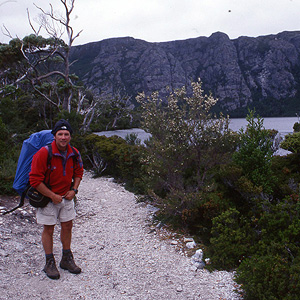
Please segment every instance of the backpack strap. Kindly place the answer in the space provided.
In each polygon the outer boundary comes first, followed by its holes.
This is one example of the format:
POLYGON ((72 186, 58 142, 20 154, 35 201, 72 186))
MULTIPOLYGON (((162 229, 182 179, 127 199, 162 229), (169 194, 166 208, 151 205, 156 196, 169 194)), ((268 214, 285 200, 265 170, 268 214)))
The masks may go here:
MULTIPOLYGON (((22 193, 19 204, 15 207, 12 209, 8 211, 6 211, 1 215, 5 215, 14 211, 19 208, 20 208, 24 205, 25 199, 26 194, 28 189, 30 188, 30 184, 28 183, 25 189, 22 193)), ((48 152, 47 163, 48 170, 49 168, 50 170, 48 181, 50 180, 51 166, 51 161, 53 154, 52 149, 52 145, 50 144, 46 145, 45 148, 47 148, 48 152)), ((76 152, 75 150, 74 154, 76 152)))
POLYGON ((27 186, 25 190, 23 192, 20 199, 19 205, 8 211, 6 211, 3 213, 1 214, 4 215, 5 215, 14 211, 19 208, 20 208, 24 205, 25 197, 27 191, 29 187, 27 186))
POLYGON ((49 189, 50 176, 51 174, 51 162, 53 155, 52 145, 51 143, 45 146, 45 149, 46 147, 48 151, 47 162, 47 170, 45 176, 45 180, 44 184, 45 183, 49 189), (46 181, 47 177, 48 175, 48 181, 47 179, 46 181), (47 184, 46 182, 47 181, 47 184))
POLYGON ((75 156, 74 155, 73 159, 76 158, 76 160, 79 155, 78 153, 74 148, 74 147, 70 145, 73 152, 75 156))
POLYGON ((48 150, 47 164, 48 168, 50 166, 51 168, 51 161, 53 154, 52 148, 52 144, 51 143, 47 145, 46 146, 48 150))

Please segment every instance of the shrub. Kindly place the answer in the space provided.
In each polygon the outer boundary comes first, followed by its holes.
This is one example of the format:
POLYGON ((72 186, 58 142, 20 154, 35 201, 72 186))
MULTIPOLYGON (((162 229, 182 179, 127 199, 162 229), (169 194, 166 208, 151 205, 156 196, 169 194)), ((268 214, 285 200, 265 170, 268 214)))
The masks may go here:
POLYGON ((275 204, 270 204, 265 207, 257 221, 255 229, 256 241, 252 248, 253 255, 249 255, 241 264, 237 270, 236 281, 242 285, 245 292, 245 299, 300 299, 300 286, 299 275, 300 259, 299 255, 300 245, 300 223, 299 219, 300 215, 300 208, 299 195, 296 194, 285 198, 281 201, 275 204))
POLYGON ((300 278, 299 274, 300 262, 299 257, 295 258, 292 262, 289 262, 279 254, 263 255, 257 254, 250 258, 244 260, 237 270, 235 278, 236 282, 242 285, 243 291, 242 293, 245 300, 295 300, 300 299, 300 278))
POLYGON ((247 223, 246 218, 241 215, 239 211, 234 208, 229 209, 213 219, 212 223, 211 236, 208 256, 210 257, 214 267, 224 269, 232 269, 238 266, 243 258, 248 256, 251 250, 254 235, 249 223, 247 223))
POLYGON ((294 153, 300 153, 300 132, 294 132, 294 133, 286 135, 284 140, 280 145, 280 147, 286 150, 290 151, 294 153))
POLYGON ((277 184, 274 189, 274 198, 278 199, 282 199, 287 196, 296 193, 298 193, 299 189, 300 175, 300 154, 290 154, 286 156, 277 156, 273 157, 272 162, 272 168, 273 174, 276 174, 277 180, 277 184))
POLYGON ((14 194, 12 187, 13 182, 17 165, 18 153, 15 146, 13 141, 5 125, 0 117, 0 188, 1 194, 14 194))
POLYGON ((15 192, 12 187, 15 175, 15 173, 17 166, 17 160, 12 158, 8 158, 1 162, 0 163, 0 190, 2 195, 10 195, 15 194, 15 192))
POLYGON ((192 192, 188 193, 183 191, 174 190, 169 193, 163 198, 158 198, 160 209, 158 216, 164 223, 168 223, 177 229, 183 229, 201 238, 202 241, 209 241, 212 224, 212 219, 227 209, 230 205, 229 201, 223 197, 222 193, 216 191, 212 188, 211 190, 192 192))
POLYGON ((90 134, 91 135, 77 136, 71 142, 80 149, 81 154, 84 161, 85 168, 91 168, 97 176, 104 175, 109 175, 121 180, 126 183, 127 187, 132 189, 137 192, 142 193, 145 187, 144 187, 142 167, 140 162, 144 147, 139 145, 130 145, 122 138, 115 136, 109 137, 90 134))
POLYGON ((298 122, 296 122, 293 126, 294 133, 295 132, 300 132, 300 123, 298 122))
POLYGON ((268 194, 272 193, 274 187, 276 182, 271 168, 271 161, 274 150, 272 148, 273 141, 269 131, 263 128, 263 119, 258 116, 255 120, 255 111, 250 111, 246 118, 248 122, 245 132, 242 127, 239 133, 240 137, 240 141, 238 146, 238 150, 233 155, 233 161, 242 168, 244 174, 256 187, 261 187, 263 192, 268 194))

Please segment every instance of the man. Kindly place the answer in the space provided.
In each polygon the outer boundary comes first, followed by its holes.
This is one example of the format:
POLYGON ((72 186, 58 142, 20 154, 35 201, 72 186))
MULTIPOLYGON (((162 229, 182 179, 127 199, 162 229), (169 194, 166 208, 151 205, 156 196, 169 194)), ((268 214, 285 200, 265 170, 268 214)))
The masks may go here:
POLYGON ((48 151, 47 147, 43 147, 34 155, 29 176, 30 184, 40 192, 51 200, 47 206, 43 208, 38 208, 36 213, 37 223, 44 226, 42 234, 42 242, 46 257, 46 264, 43 270, 50 279, 59 279, 60 275, 55 263, 53 252, 53 238, 54 228, 58 220, 61 225, 61 233, 60 235, 63 251, 60 267, 67 270, 72 273, 79 274, 82 270, 75 264, 71 248, 71 243, 73 220, 76 214, 73 200, 78 191, 78 188, 83 175, 83 167, 81 157, 77 149, 69 145, 73 131, 69 123, 65 120, 60 120, 55 125, 52 131, 54 136, 54 140, 51 145, 52 149, 52 157, 50 167, 47 165, 48 151))

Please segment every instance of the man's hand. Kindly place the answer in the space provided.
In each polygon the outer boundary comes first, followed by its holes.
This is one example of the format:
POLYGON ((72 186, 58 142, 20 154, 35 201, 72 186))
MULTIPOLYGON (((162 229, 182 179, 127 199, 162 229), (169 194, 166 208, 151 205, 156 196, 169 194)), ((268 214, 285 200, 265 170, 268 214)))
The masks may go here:
POLYGON ((70 190, 64 195, 63 199, 64 198, 67 200, 72 200, 75 196, 75 191, 74 190, 70 190))
POLYGON ((51 199, 54 204, 58 204, 62 202, 63 198, 63 197, 57 194, 54 194, 51 198, 51 199))

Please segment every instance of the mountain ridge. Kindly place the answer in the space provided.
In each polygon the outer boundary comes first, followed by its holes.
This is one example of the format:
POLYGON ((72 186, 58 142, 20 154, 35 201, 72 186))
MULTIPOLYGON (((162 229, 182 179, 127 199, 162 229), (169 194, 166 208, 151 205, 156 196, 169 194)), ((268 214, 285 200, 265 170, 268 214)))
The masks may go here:
POLYGON ((231 40, 225 33, 217 32, 208 37, 201 37, 165 42, 149 42, 131 37, 112 38, 72 47, 71 52, 71 60, 78 60, 71 68, 88 87, 98 93, 107 94, 114 94, 118 92, 131 96, 133 100, 138 93, 143 91, 147 94, 158 90, 163 96, 167 94, 166 87, 168 86, 174 89, 184 86, 190 87, 190 82, 201 78, 204 91, 219 99, 218 104, 219 109, 237 116, 245 114, 248 107, 258 107, 257 111, 262 115, 271 116, 295 115, 299 108, 300 96, 300 31, 285 31, 280 33, 256 37, 243 36, 231 40))

